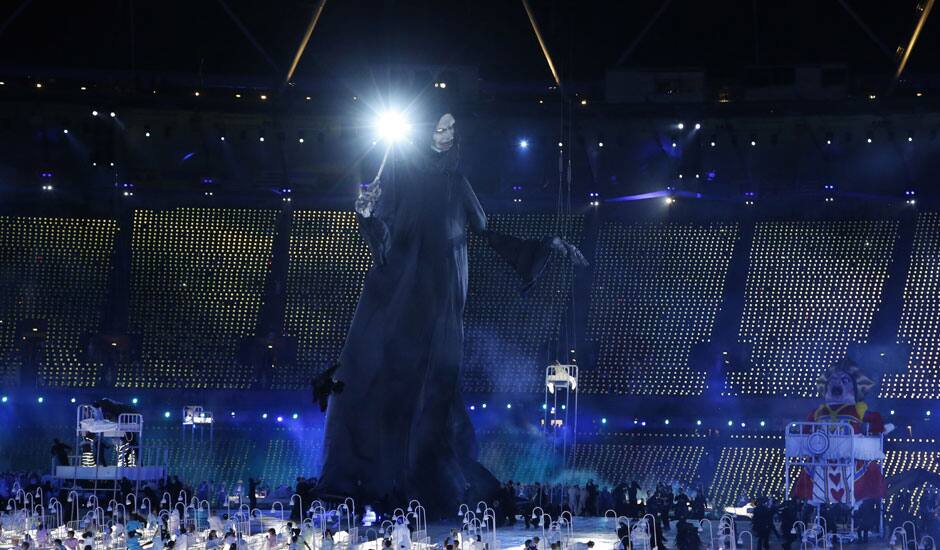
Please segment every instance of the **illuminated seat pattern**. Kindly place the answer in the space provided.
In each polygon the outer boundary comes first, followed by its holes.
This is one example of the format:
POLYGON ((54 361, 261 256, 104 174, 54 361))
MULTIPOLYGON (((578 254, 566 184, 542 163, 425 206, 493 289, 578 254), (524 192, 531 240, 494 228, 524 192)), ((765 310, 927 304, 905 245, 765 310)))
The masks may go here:
POLYGON ((550 479, 553 473, 553 460, 550 447, 544 439, 527 435, 511 434, 481 434, 479 442, 480 449, 479 456, 479 462, 492 472, 495 477, 502 481, 512 480, 524 483, 531 483, 550 479))
MULTIPOLYGON (((785 478, 784 473, 784 454, 782 440, 780 447, 722 447, 709 491, 709 500, 719 509, 729 506, 735 506, 738 501, 773 495, 780 496, 784 494, 783 487, 785 478)), ((795 482, 797 469, 794 470, 791 482, 795 482)))
POLYGON ((202 208, 183 208, 164 211, 138 210, 134 212, 131 246, 130 305, 130 332, 142 336, 140 364, 122 365, 116 383, 120 387, 165 388, 247 388, 255 375, 251 368, 238 362, 238 345, 243 338, 254 335, 263 298, 264 284, 271 263, 276 211, 202 208))
POLYGON ((886 220, 862 221, 808 221, 760 222, 755 227, 745 292, 745 303, 739 331, 739 343, 751 346, 749 369, 727 373, 726 393, 741 395, 751 394, 813 397, 817 395, 816 380, 821 371, 844 357, 851 343, 867 341, 872 320, 879 307, 897 234, 898 222, 886 220))
MULTIPOLYGON (((916 470, 920 470, 940 476, 940 452, 934 451, 912 451, 890 450, 886 452, 883 469, 886 478, 916 470)), ((886 512, 886 517, 890 521, 894 515, 904 508, 915 517, 920 517, 920 508, 921 500, 926 490, 936 490, 940 488, 930 483, 921 483, 895 491, 887 497, 886 512)))
POLYGON ((940 331, 940 212, 918 214, 910 262, 904 289, 904 299, 897 339, 898 343, 910 345, 911 351, 907 372, 885 375, 879 397, 910 399, 940 399, 940 340, 937 336, 940 331))
POLYGON ((0 343, 0 383, 13 384, 19 376, 22 363, 21 344, 29 340, 28 331, 39 334, 36 345, 37 374, 41 385, 94 387, 100 379, 99 366, 83 359, 83 339, 101 329, 101 315, 107 296, 117 224, 114 220, 98 219, 0 216, 0 343))
POLYGON ((280 388, 298 388, 308 386, 313 375, 328 367, 338 359, 357 304, 366 272, 371 264, 371 257, 367 247, 359 234, 354 213, 350 211, 295 211, 290 235, 286 309, 284 321, 284 335, 297 338, 297 356, 294 368, 280 370, 275 374, 274 386, 280 388))
POLYGON ((642 444, 620 443, 602 444, 578 444, 575 455, 575 472, 577 483, 582 484, 592 479, 597 483, 613 486, 619 483, 629 483, 635 479, 644 490, 654 488, 658 482, 668 482, 676 481, 685 486, 690 486, 697 482, 699 464, 705 452, 704 447, 699 445, 677 444, 642 444))
POLYGON ((587 331, 597 346, 597 370, 581 370, 582 387, 585 392, 639 395, 700 395, 705 387, 705 373, 691 370, 689 366, 690 351, 695 344, 709 340, 724 291, 727 272, 737 234, 737 226, 732 224, 691 225, 683 224, 628 224, 608 222, 601 227, 597 247, 587 331))
MULTIPOLYGON (((557 356, 553 352, 558 345, 558 335, 569 304, 573 268, 564 261, 552 261, 534 288, 524 297, 519 294, 520 280, 501 258, 477 236, 471 235, 469 243, 469 286, 464 328, 465 335, 463 368, 461 382, 463 392, 541 392, 544 385, 545 366, 557 356)), ((523 238, 540 238, 558 233, 555 216, 547 214, 526 214, 522 215, 493 215, 488 217, 489 229, 523 238)), ((580 241, 583 219, 578 215, 565 220, 570 241, 576 244, 580 241)))

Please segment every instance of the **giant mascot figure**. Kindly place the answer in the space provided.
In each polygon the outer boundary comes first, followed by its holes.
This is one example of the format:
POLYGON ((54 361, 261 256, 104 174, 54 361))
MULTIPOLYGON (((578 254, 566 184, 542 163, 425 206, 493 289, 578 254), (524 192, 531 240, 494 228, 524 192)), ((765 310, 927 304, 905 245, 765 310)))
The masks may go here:
MULTIPOLYGON (((854 502, 859 503, 868 499, 882 499, 886 493, 886 483, 878 461, 880 450, 868 449, 869 445, 856 445, 854 468, 836 465, 821 468, 803 467, 794 489, 795 496, 815 504, 850 504, 851 482, 854 478, 854 502)), ((873 381, 865 376, 853 362, 847 359, 840 364, 835 365, 820 375, 817 385, 825 401, 808 416, 809 422, 846 422, 850 424, 856 437, 889 433, 894 425, 885 424, 881 414, 869 410, 863 399, 873 387, 873 381)))

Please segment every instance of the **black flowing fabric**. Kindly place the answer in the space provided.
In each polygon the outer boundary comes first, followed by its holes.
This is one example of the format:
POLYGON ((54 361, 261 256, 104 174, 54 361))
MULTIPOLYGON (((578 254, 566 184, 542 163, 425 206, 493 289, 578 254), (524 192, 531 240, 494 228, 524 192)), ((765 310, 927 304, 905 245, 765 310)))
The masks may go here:
POLYGON ((456 171, 456 151, 439 153, 429 150, 382 184, 382 194, 372 217, 358 217, 361 232, 373 255, 374 263, 368 273, 334 378, 346 384, 343 393, 331 396, 327 412, 323 465, 318 490, 322 495, 353 496, 366 502, 387 501, 400 503, 417 497, 427 509, 450 515, 461 502, 473 503, 491 497, 500 489, 497 480, 478 462, 475 436, 458 387, 463 344, 463 314, 468 284, 467 229, 481 235, 521 275, 524 290, 531 286, 551 257, 550 241, 523 240, 487 230, 486 216, 467 180, 456 171))

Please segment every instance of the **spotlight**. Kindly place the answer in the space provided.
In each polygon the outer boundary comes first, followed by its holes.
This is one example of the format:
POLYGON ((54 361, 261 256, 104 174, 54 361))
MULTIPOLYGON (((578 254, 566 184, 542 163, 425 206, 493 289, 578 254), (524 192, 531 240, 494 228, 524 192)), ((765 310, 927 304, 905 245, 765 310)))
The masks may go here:
POLYGON ((131 401, 134 405, 138 404, 139 400, 137 397, 133 397, 131 401))
POLYGON ((402 140, 406 138, 412 127, 402 113, 394 111, 390 111, 384 113, 379 116, 376 122, 376 127, 377 133, 380 138, 390 142, 394 142, 402 140))
POLYGON ((683 122, 679 122, 677 125, 677 127, 679 130, 683 130, 684 128, 685 127, 683 122))
POLYGON ((145 137, 147 138, 151 137, 151 133, 148 131, 146 132, 145 133, 145 137))
POLYGON ((266 419, 268 418, 268 414, 267 413, 263 413, 262 415, 262 419, 266 419))
POLYGON ((260 97, 261 100, 263 101, 267 100, 267 95, 263 94, 261 94, 260 97))
POLYGON ((231 411, 230 414, 231 417, 235 417, 235 412, 233 411, 231 411))
POLYGON ((481 407, 484 409, 488 408, 486 403, 482 403, 481 407))
POLYGON ((669 425, 671 420, 667 419, 664 421, 665 425, 669 425))
POLYGON ((600 141, 602 142, 598 142, 598 146, 599 148, 603 148, 604 146, 604 142, 600 141))
POLYGON ((259 136, 259 142, 264 142, 265 140, 264 136, 259 136))
POLYGON ((913 142, 913 132, 908 135, 907 140, 909 142, 913 142))
POLYGON ((563 147, 563 142, 558 142, 558 147, 561 148, 563 147))
POLYGON ((733 426, 733 421, 729 420, 728 423, 729 428, 731 426, 733 426))
POLYGON ((672 205, 675 201, 676 200, 672 197, 666 197, 665 199, 665 203, 668 205, 672 205))
POLYGON ((44 397, 41 396, 37 398, 37 402, 41 404, 44 402, 44 397))
POLYGON ((717 144, 716 141, 712 140, 711 142, 710 140, 710 146, 712 147, 716 147, 717 144))
POLYGON ((528 141, 524 139, 521 139, 518 144, 519 148, 523 149, 527 149, 529 145, 528 141))
POLYGON ((475 411, 475 407, 474 405, 470 405, 468 410, 475 411))
POLYGON ((69 132, 70 131, 66 128, 67 129, 63 129, 63 134, 68 134, 69 132))
POLYGON ((672 148, 676 148, 677 147, 677 143, 676 142, 672 142, 671 145, 672 148))
POLYGON ((750 144, 752 147, 756 146, 756 139, 752 139, 750 142, 750 144))
POLYGON ((92 112, 92 116, 97 117, 99 114, 100 113, 96 110, 93 110, 92 112))
POLYGON ((506 407, 507 409, 511 409, 512 408, 512 404, 511 403, 507 403, 506 407))
POLYGON ((73 397, 70 399, 70 403, 76 403, 76 399, 77 398, 73 397))
POLYGON ((298 143, 303 144, 304 142, 304 138, 298 138, 298 143))
POLYGON ((701 129, 701 125, 700 123, 696 123, 694 127, 696 131, 701 129))
POLYGON ((701 420, 697 420, 696 423, 697 426, 701 426, 702 425, 702 421, 701 420))
POLYGON ((585 99, 582 99, 580 102, 580 103, 582 106, 586 106, 588 103, 589 102, 585 99))
POLYGON ((35 86, 37 89, 41 89, 43 87, 42 83, 38 82, 37 82, 35 86))
POLYGON ((765 427, 766 426, 766 422, 762 420, 761 422, 760 420, 760 425, 761 427, 765 427))
POLYGON ((199 97, 200 96, 200 92, 199 91, 195 91, 194 94, 195 97, 199 97))
POLYGON ((283 422, 283 417, 281 416, 277 416, 276 419, 277 422, 283 422))
POLYGON ((224 142, 226 140, 225 136, 220 136, 220 141, 224 142))
POLYGON ((607 418, 601 418, 601 422, 602 424, 606 424, 607 422, 607 418))
POLYGON ((111 118, 115 118, 116 117, 116 113, 112 111, 109 114, 109 115, 111 118))
POLYGON ((8 396, 4 395, 5 396, 0 396, 0 402, 4 403, 8 402, 8 396))
POLYGON ((292 419, 297 420, 299 417, 298 413, 293 413, 292 415, 292 419))
POLYGON ((171 414, 170 411, 165 411, 163 414, 164 418, 170 418, 171 414))

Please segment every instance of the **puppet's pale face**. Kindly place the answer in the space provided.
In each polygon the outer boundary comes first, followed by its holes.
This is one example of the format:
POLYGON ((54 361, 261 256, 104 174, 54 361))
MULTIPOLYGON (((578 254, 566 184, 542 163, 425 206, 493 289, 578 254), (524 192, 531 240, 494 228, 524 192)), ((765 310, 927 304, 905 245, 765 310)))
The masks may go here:
POLYGON ((832 373, 827 384, 825 397, 827 403, 837 403, 852 404, 856 402, 854 386, 854 381, 851 375, 841 370, 837 370, 832 373))
POLYGON ((455 131, 455 118, 449 113, 445 113, 439 120, 432 135, 432 145, 435 150, 442 152, 447 151, 453 147, 455 131))

